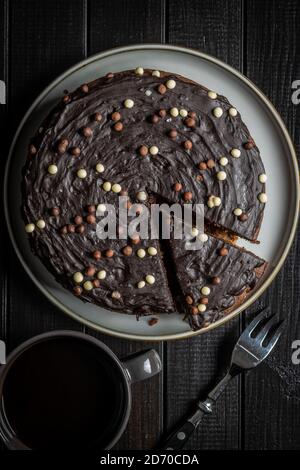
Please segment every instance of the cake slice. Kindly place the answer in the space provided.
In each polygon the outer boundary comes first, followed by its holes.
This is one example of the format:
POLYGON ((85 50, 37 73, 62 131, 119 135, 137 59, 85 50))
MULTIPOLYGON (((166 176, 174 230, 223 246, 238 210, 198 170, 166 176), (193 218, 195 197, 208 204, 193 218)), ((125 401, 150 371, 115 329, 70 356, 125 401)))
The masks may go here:
MULTIPOLYGON (((51 210, 47 226, 41 231, 36 230, 31 238, 32 246, 35 252, 44 262, 60 283, 82 300, 116 311, 141 316, 150 314, 174 312, 175 308, 169 287, 158 240, 154 239, 142 239, 135 233, 122 239, 120 234, 124 228, 119 221, 118 194, 98 190, 96 194, 91 192, 88 196, 86 205, 74 209, 70 206, 64 211, 55 212, 51 210), (109 209, 109 205, 115 209, 116 219, 116 237, 103 239, 99 238, 99 224, 109 209)), ((125 197, 125 203, 131 205, 129 198, 125 197)), ((135 217, 128 216, 128 224, 135 217)), ((141 211, 143 206, 138 206, 141 211)))
POLYGON ((130 314, 134 314, 138 317, 158 313, 175 312, 172 296, 168 284, 157 240, 142 240, 137 245, 125 240, 103 241, 98 241, 96 248, 89 236, 82 247, 85 255, 72 266, 72 276, 68 276, 69 287, 73 288, 73 292, 83 300, 94 303, 112 310, 130 314), (101 252, 101 259, 93 260, 88 248, 101 252), (74 274, 79 272, 80 284, 76 282, 74 274), (82 263, 82 258, 86 258, 86 263, 82 263))
POLYGON ((199 243, 200 247, 196 250, 189 249, 189 243, 196 240, 185 237, 181 240, 171 239, 171 250, 177 279, 185 300, 185 308, 186 316, 192 329, 198 330, 218 320, 241 304, 255 286, 265 270, 267 263, 262 259, 244 249, 235 246, 213 236, 205 234, 201 237, 204 241, 199 243))

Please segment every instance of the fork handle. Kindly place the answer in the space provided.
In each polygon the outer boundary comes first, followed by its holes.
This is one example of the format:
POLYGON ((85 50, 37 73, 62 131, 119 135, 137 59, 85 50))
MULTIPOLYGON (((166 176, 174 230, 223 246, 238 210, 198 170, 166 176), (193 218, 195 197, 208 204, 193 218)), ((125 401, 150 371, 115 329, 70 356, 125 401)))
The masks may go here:
POLYGON ((179 450, 183 448, 185 444, 198 426, 204 416, 212 413, 214 404, 225 389, 230 380, 235 376, 229 371, 217 385, 208 395, 207 399, 198 403, 198 409, 179 427, 170 435, 164 443, 161 449, 168 450, 179 450))
POLYGON ((162 450, 178 450, 182 449, 199 424, 203 417, 205 413, 201 410, 197 409, 195 413, 194 413, 179 427, 171 434, 160 448, 162 450))

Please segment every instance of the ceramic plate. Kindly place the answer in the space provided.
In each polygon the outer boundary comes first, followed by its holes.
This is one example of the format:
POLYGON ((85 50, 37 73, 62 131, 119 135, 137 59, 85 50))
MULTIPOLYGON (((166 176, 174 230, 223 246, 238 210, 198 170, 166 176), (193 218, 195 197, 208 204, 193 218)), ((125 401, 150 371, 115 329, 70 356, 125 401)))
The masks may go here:
POLYGON ((71 91, 84 83, 110 72, 132 69, 139 66, 178 73, 226 96, 229 100, 240 112, 260 150, 268 178, 267 187, 268 201, 259 237, 261 244, 255 245, 242 241, 238 242, 269 262, 269 267, 263 281, 242 306, 223 319, 200 332, 206 331, 226 321, 250 305, 269 285, 282 265, 290 247, 295 232, 298 215, 299 189, 298 171, 295 153, 289 136, 279 116, 267 98, 248 80, 238 72, 214 58, 190 49, 160 45, 138 45, 115 49, 94 56, 78 64, 59 77, 38 97, 25 116, 17 132, 10 151, 5 180, 5 209, 10 235, 17 253, 24 267, 37 286, 56 306, 72 317, 92 327, 112 335, 134 339, 151 340, 162 340, 188 337, 200 333, 191 331, 182 314, 160 315, 160 320, 155 326, 149 327, 147 317, 136 321, 135 317, 109 311, 91 304, 84 303, 75 297, 57 283, 38 259, 32 255, 20 213, 21 199, 20 185, 22 168, 25 162, 27 148, 30 137, 34 135, 39 125, 66 90, 71 91))

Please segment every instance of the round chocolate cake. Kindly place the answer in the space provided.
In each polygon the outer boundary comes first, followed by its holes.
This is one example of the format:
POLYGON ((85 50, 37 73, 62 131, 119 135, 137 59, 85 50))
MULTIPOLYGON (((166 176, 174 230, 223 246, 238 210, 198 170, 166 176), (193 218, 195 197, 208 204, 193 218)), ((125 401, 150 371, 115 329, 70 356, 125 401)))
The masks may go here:
POLYGON ((110 73, 64 96, 61 102, 53 109, 32 140, 23 172, 22 192, 23 196, 22 213, 32 249, 61 284, 83 300, 117 311, 139 315, 186 310, 192 328, 200 328, 219 318, 242 301, 263 273, 265 262, 250 253, 233 246, 229 242, 240 236, 253 242, 257 240, 266 201, 265 187, 266 177, 259 151, 239 113, 224 97, 196 83, 175 74, 138 68, 134 71, 110 73), (165 242, 161 250, 161 240, 154 238, 143 239, 136 233, 124 238, 118 212, 119 196, 123 196, 123 203, 129 211, 133 203, 145 204, 149 208, 153 202, 188 204, 203 204, 207 234, 192 233, 211 249, 202 249, 186 254, 182 241, 165 242), (108 205, 116 206, 117 235, 116 239, 100 239, 97 233, 97 223, 106 212, 108 205))

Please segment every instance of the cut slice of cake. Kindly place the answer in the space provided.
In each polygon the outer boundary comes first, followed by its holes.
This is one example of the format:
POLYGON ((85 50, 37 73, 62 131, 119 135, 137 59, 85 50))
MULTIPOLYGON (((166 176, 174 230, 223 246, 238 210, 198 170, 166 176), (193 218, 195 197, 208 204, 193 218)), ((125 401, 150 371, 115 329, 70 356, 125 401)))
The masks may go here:
POLYGON ((221 318, 241 304, 256 285, 265 270, 267 264, 264 260, 245 250, 204 233, 200 238, 204 241, 199 243, 200 247, 196 250, 189 249, 195 240, 185 237, 181 240, 171 239, 171 250, 177 279, 185 300, 185 311, 191 328, 195 330, 205 327, 221 318))
MULTIPOLYGON (((139 316, 158 313, 167 313, 176 311, 172 298, 158 240, 154 239, 143 239, 136 233, 120 238, 124 229, 120 222, 118 204, 118 193, 98 191, 98 194, 89 194, 86 205, 76 207, 75 213, 70 206, 66 211, 56 211, 53 207, 49 212, 48 225, 41 230, 35 230, 31 239, 34 250, 61 284, 81 299, 112 310, 139 316), (112 223, 117 237, 102 239, 100 233, 109 229, 104 225, 104 231, 99 224, 105 215, 111 220, 110 207, 115 208, 116 224, 112 223)), ((125 204, 132 205, 127 196, 123 198, 125 204)), ((138 210, 147 210, 146 206, 138 205, 138 210)), ((128 216, 128 226, 133 219, 134 215, 128 216)))

